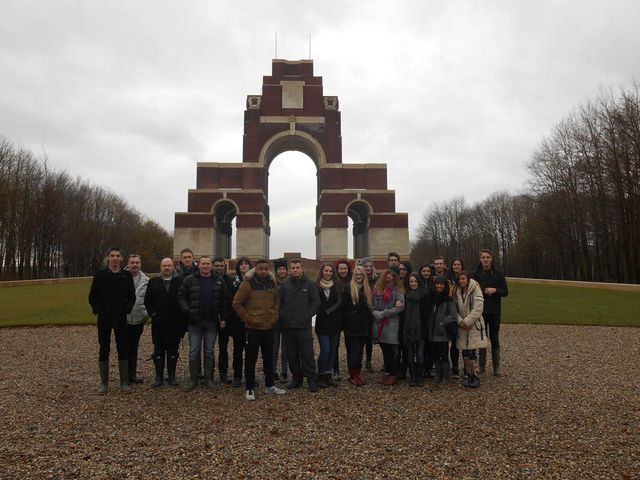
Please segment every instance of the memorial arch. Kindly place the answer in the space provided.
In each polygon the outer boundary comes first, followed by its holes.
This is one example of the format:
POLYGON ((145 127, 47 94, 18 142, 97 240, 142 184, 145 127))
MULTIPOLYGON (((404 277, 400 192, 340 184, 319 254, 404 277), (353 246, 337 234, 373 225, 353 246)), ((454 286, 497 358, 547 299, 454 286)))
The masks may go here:
MULTIPOLYGON (((395 211, 395 191, 387 189, 387 165, 380 163, 342 164, 341 125, 338 97, 323 95, 322 77, 313 76, 313 60, 290 61, 277 59, 272 61, 272 74, 263 78, 262 95, 248 95, 244 115, 243 156, 241 163, 197 163, 196 188, 188 191, 188 211, 175 213, 174 255, 178 256, 182 248, 189 247, 198 255, 214 255, 229 258, 234 235, 237 256, 269 258, 270 217, 268 199, 268 172, 271 162, 280 154, 287 151, 298 151, 310 157, 317 168, 316 259, 324 261, 333 261, 347 256, 348 236, 348 217, 353 221, 353 246, 355 259, 366 255, 382 262, 389 251, 396 251, 405 258, 409 255, 408 215, 395 211), (234 219, 236 229, 232 232, 232 223, 234 219)), ((275 257, 283 252, 274 252, 275 257)))

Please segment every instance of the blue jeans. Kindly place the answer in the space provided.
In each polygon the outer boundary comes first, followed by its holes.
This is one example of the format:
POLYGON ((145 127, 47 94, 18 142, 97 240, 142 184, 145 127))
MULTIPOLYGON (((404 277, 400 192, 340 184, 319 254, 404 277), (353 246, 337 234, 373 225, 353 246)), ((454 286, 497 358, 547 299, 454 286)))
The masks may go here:
POLYGON ((341 335, 338 333, 333 335, 318 335, 318 338, 320 347, 320 351, 318 359, 318 374, 331 374, 333 370, 333 366, 337 352, 338 343, 341 335))
POLYGON ((204 358, 213 358, 215 341, 217 336, 217 329, 215 325, 188 325, 189 345, 189 361, 200 360, 201 352, 203 348, 203 340, 204 342, 204 358))

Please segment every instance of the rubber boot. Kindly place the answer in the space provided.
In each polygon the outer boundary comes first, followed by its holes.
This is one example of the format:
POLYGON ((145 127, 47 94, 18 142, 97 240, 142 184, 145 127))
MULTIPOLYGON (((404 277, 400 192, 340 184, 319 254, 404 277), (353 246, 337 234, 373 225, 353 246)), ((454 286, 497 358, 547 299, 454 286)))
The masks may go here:
MULTIPOLYGON (((319 376, 318 387, 321 388, 328 388, 329 385, 327 383, 327 376, 326 374, 322 374, 320 375, 319 376)), ((331 374, 329 374, 329 376, 330 378, 331 374)))
POLYGON ((307 378, 308 387, 310 392, 314 393, 318 392, 318 379, 316 375, 307 378))
POLYGON ((477 388, 480 386, 480 381, 477 375, 477 371, 478 369, 475 360, 469 360, 465 359, 469 373, 469 378, 464 387, 477 388))
POLYGON ((435 362, 435 367, 436 371, 435 382, 437 384, 441 384, 443 379, 443 377, 442 362, 438 360, 438 361, 435 362))
POLYGON ((501 374, 500 361, 500 350, 498 349, 492 349, 493 374, 495 376, 500 376, 501 374))
POLYGON ((178 386, 179 384, 176 378, 176 370, 178 357, 174 354, 167 354, 166 363, 167 361, 168 383, 169 386, 178 386))
POLYGON ((358 385, 356 378, 356 369, 354 368, 349 368, 349 382, 353 385, 358 385))
POLYGON ((109 361, 100 361, 99 364, 100 386, 99 387, 98 393, 102 395, 106 394, 108 390, 109 374, 109 361))
POLYGON ((424 365, 422 363, 418 363, 416 369, 416 386, 421 387, 425 385, 423 374, 424 365))
POLYGON ((366 385, 366 383, 362 377, 361 374, 361 368, 356 368, 356 381, 358 382, 358 386, 362 386, 366 385))
POLYGON ((442 379, 441 384, 446 384, 450 383, 451 375, 451 366, 449 362, 442 362, 442 379))
POLYGON ((159 354, 154 353, 152 357, 154 362, 155 368, 155 381, 152 387, 161 387, 163 383, 163 379, 165 362, 165 357, 164 352, 157 353, 159 354))
POLYGON ((214 388, 215 386, 213 379, 213 371, 214 367, 213 364, 214 360, 213 357, 204 357, 204 386, 207 388, 214 388))
POLYGON ((194 389, 199 386, 200 370, 200 359, 189 360, 189 368, 190 378, 189 382, 185 388, 186 391, 190 391, 194 389))
POLYGON ((129 372, 128 364, 128 360, 119 360, 120 387, 121 391, 125 393, 130 393, 132 390, 129 384, 128 379, 128 370, 129 372))
POLYGON ((416 364, 414 362, 410 362, 409 367, 409 377, 410 375, 409 386, 413 387, 417 386, 416 376, 417 374, 416 368, 416 364))
POLYGON ((486 348, 480 348, 479 351, 479 372, 477 373, 484 374, 486 370, 487 350, 486 348))

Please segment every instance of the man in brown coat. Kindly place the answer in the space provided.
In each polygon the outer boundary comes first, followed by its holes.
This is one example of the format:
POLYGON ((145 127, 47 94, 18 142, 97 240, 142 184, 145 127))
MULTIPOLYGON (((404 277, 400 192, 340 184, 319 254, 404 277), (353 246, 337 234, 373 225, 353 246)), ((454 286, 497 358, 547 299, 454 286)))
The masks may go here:
POLYGON ((283 394, 287 391, 274 386, 273 356, 274 336, 274 327, 277 323, 279 307, 279 297, 274 278, 269 269, 269 264, 267 260, 257 260, 254 270, 247 272, 233 300, 233 308, 244 323, 247 337, 245 365, 246 400, 255 400, 254 386, 255 380, 255 368, 259 348, 262 353, 266 392, 273 394, 283 394))

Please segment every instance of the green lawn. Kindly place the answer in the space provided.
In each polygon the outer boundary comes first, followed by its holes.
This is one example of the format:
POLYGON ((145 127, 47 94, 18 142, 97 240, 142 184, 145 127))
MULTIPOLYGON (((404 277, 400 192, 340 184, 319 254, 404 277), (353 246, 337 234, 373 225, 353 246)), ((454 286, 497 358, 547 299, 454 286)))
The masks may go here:
POLYGON ((617 326, 640 326, 640 292, 618 291, 600 289, 538 285, 517 284, 511 283, 509 287, 509 296, 503 300, 502 322, 510 323, 592 325, 617 326))
MULTIPOLYGON (((585 288, 516 284, 510 284, 510 296, 503 300, 503 323, 528 323, 619 326, 640 326, 640 292, 615 291, 585 288)), ((90 281, 84 280, 72 283, 5 288, 0 288, 0 326, 56 325, 65 324, 88 324, 95 323, 95 318, 92 314, 87 299, 90 281)))

